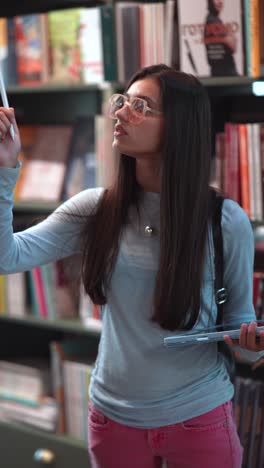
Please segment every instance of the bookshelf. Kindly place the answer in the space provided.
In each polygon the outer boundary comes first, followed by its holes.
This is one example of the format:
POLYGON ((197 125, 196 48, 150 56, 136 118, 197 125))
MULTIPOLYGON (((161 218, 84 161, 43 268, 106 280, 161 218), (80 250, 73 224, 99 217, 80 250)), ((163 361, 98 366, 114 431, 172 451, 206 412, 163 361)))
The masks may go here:
POLYGON ((77 6, 82 6, 87 7, 94 6, 107 3, 101 0, 92 1, 94 0, 38 0, 36 5, 36 1, 32 0, 28 0, 23 3, 18 0, 12 0, 7 3, 1 5, 0 10, 0 15, 4 17, 10 17, 15 14, 20 15, 34 13, 39 12, 45 12, 54 9, 73 8, 77 6))
POLYGON ((96 324, 92 324, 86 327, 83 324, 80 320, 76 319, 71 319, 67 320, 59 319, 55 320, 43 319, 35 317, 26 317, 24 318, 16 317, 0 316, 0 321, 2 324, 5 323, 20 325, 23 327, 28 326, 36 328, 55 330, 59 331, 63 333, 80 334, 93 338, 97 340, 100 336, 100 326, 96 324))
POLYGON ((10 102, 16 110, 16 115, 18 120, 23 121, 23 124, 30 124, 33 122, 40 124, 70 124, 74 122, 79 115, 88 116, 93 115, 100 112, 104 90, 97 86, 78 86, 74 87, 64 86, 38 87, 30 88, 25 86, 23 87, 15 87, 7 90, 10 102), (26 114, 24 109, 27 109, 26 114))
MULTIPOLYGON (((107 95, 111 90, 122 91, 125 85, 115 82, 99 84, 75 84, 71 85, 61 84, 26 86, 11 86, 7 89, 10 103, 16 110, 17 120, 25 124, 35 122, 42 124, 72 124, 81 112, 86 116, 93 116, 100 111, 107 95)), ((37 429, 11 423, 0 423, 0 436, 4 452, 1 456, 8 466, 15 468, 32 468, 38 465, 36 454, 37 450, 47 451, 55 457, 50 464, 58 468, 72 467, 73 463, 80 468, 89 468, 86 444, 66 435, 50 434, 37 429), (9 450, 10 446, 17 446, 17 451, 9 450)), ((20 318, 0 316, 1 331, 0 350, 0 357, 16 356, 22 348, 25 355, 30 355, 33 349, 37 355, 44 356, 48 354, 49 341, 81 336, 87 340, 87 351, 92 355, 96 352, 101 334, 97 329, 86 328, 77 320, 50 320, 33 317, 20 318)), ((221 130, 228 119, 239 118, 249 122, 257 119, 264 122, 264 97, 254 95, 252 85, 257 80, 247 77, 202 78, 201 80, 208 90, 212 102, 215 130, 221 130)), ((57 207, 57 203, 16 202, 14 208, 14 225, 20 228, 36 217, 44 217, 57 207)), ((99 5, 107 2, 84 0, 37 0, 37 12, 45 12, 52 9, 99 5)), ((19 1, 11 0, 0 7, 0 15, 8 17, 36 12, 36 0, 30 0, 24 4, 19 1)), ((238 367, 243 376, 251 375, 248 367, 240 363, 238 367)), ((264 271, 264 261, 258 255, 257 260, 258 269, 262 265, 264 271)), ((257 79, 264 83, 264 77, 257 79)), ((263 376, 259 370, 257 377, 263 376)))
POLYGON ((61 435, 56 435, 45 433, 39 430, 22 426, 18 424, 0 423, 0 428, 2 452, 1 455, 2 460, 8 460, 9 464, 7 466, 14 468, 36 468, 39 466, 70 468, 73 466, 91 468, 85 444, 75 439, 61 435))

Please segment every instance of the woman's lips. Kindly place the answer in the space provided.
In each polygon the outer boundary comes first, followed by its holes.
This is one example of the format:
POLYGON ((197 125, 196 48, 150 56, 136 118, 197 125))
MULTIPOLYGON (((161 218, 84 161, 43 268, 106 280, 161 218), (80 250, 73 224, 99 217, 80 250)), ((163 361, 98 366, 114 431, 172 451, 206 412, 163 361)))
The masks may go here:
POLYGON ((127 133, 122 126, 123 125, 117 124, 115 127, 114 134, 115 138, 117 136, 127 135, 127 133))

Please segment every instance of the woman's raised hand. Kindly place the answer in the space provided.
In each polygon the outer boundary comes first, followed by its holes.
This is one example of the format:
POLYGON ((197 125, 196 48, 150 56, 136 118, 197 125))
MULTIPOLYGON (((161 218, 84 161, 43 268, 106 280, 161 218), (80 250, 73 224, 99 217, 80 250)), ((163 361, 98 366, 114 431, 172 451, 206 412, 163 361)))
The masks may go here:
POLYGON ((18 156, 20 152, 21 148, 20 138, 19 131, 17 126, 14 112, 13 108, 0 107, 0 167, 16 167, 17 163, 18 156), (14 141, 10 133, 10 128, 13 124, 14 134, 14 141))

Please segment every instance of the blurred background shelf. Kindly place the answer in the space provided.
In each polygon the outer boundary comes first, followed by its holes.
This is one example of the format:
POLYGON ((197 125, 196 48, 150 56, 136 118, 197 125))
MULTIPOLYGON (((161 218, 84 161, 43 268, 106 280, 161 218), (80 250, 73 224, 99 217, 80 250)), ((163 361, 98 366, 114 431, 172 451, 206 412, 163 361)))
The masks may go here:
POLYGON ((12 317, 0 315, 0 323, 7 323, 20 325, 25 326, 31 326, 39 328, 55 330, 66 332, 88 335, 89 336, 100 337, 101 326, 100 322, 97 323, 96 321, 92 322, 85 326, 81 321, 77 319, 59 320, 51 320, 32 317, 12 317))

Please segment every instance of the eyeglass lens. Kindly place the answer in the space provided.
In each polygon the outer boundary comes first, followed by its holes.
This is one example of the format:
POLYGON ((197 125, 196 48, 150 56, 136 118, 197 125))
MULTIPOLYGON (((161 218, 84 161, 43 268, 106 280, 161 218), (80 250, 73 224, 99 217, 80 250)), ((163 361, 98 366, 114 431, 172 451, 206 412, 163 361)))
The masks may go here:
MULTIPOLYGON (((145 110, 145 104, 143 100, 139 98, 134 98, 130 101, 129 110, 130 108, 129 116, 129 120, 133 123, 138 123, 144 118, 145 110)), ((110 103, 110 107, 109 112, 110 117, 114 119, 116 118, 116 115, 115 115, 118 110, 122 109, 127 102, 125 96, 119 95, 115 95, 117 96, 112 96, 110 103)))

